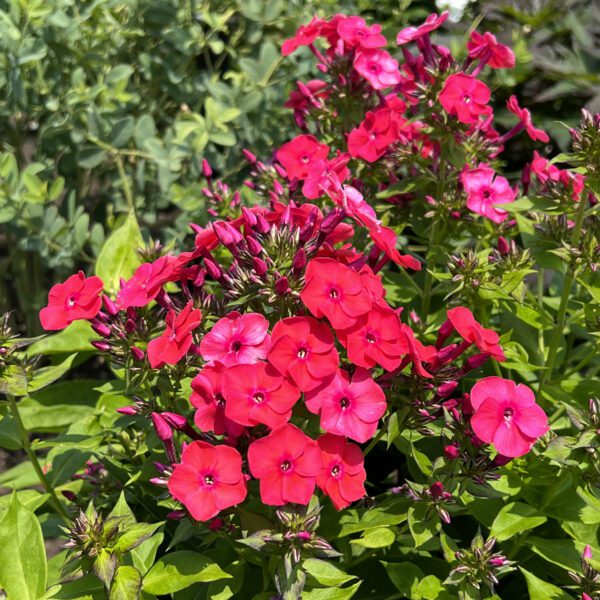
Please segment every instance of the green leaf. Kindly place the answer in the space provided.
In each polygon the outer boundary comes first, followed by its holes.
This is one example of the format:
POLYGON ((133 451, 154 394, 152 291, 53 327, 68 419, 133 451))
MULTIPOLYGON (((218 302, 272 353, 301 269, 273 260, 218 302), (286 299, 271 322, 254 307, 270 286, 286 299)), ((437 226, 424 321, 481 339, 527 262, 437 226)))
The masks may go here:
POLYGON ((105 585, 109 589, 114 576, 116 568, 116 555, 106 549, 102 549, 93 564, 93 570, 96 575, 105 585))
POLYGON ((98 336, 92 331, 89 321, 75 321, 64 330, 56 334, 45 336, 27 348, 27 355, 32 356, 40 354, 48 355, 51 354, 87 351, 93 350, 90 344, 90 340, 98 336))
POLYGON ((115 122, 111 130, 109 137, 109 141, 110 145, 116 148, 119 148, 127 144, 134 134, 135 125, 135 121, 133 117, 129 116, 115 122))
POLYGON ((80 167, 90 170, 95 168, 101 164, 106 158, 106 151, 96 146, 85 146, 78 152, 77 162, 80 167))
POLYGON ((328 587, 338 586, 351 580, 356 578, 356 576, 347 574, 332 563, 324 560, 309 558, 304 561, 303 568, 305 571, 317 584, 328 587))
POLYGON ((28 382, 28 386, 27 390, 29 394, 37 391, 49 385, 58 379, 70 369, 77 355, 76 353, 64 359, 61 363, 51 366, 43 367, 35 371, 33 377, 28 382))
POLYGON ((231 575, 233 579, 224 579, 216 581, 210 583, 207 590, 207 597, 211 600, 227 600, 237 594, 241 590, 244 580, 244 570, 245 562, 235 561, 224 570, 231 575))
POLYGON ((519 502, 515 502, 507 505, 502 508, 493 523, 489 535, 494 537, 499 541, 504 541, 519 533, 532 529, 546 522, 547 518, 541 514, 538 510, 528 505, 519 502))
POLYGON ((131 550, 131 557, 134 565, 143 575, 150 569, 154 562, 157 551, 164 538, 164 533, 159 533, 142 542, 139 546, 131 550))
POLYGON ((164 522, 152 523, 154 524, 138 523, 127 527, 124 533, 119 538, 115 546, 115 549, 124 553, 129 551, 138 546, 143 542, 152 536, 157 529, 162 526, 164 522))
POLYGON ((552 584, 546 582, 536 576, 520 566, 519 569, 525 577, 530 600, 572 600, 571 596, 558 587, 552 584))
POLYGON ((130 213, 122 224, 108 237, 101 250, 96 266, 96 274, 103 280, 105 288, 108 292, 115 293, 119 288, 120 277, 128 279, 142 262, 136 250, 144 244, 135 214, 130 213))
POLYGON ((410 531, 417 547, 421 546, 438 533, 441 528, 441 524, 435 512, 429 505, 424 502, 418 502, 415 506, 411 506, 408 511, 408 522, 410 531))
POLYGON ((110 591, 109 600, 137 600, 141 591, 142 581, 142 575, 135 567, 129 566, 121 566, 117 569, 110 591))
POLYGON ((157 561, 143 579, 143 591, 155 595, 170 594, 186 588, 197 582, 208 582, 232 577, 220 568, 218 564, 211 559, 201 554, 191 551, 179 551, 167 555, 157 561))
POLYGON ((390 579, 399 592, 408 598, 412 598, 417 587, 424 575, 420 568, 413 564, 408 562, 394 563, 389 563, 381 561, 390 579))
POLYGON ((354 596, 362 582, 358 582, 353 585, 345 588, 330 587, 328 588, 316 588, 309 591, 305 590, 302 594, 302 600, 348 600, 354 596))
POLYGON ((120 64, 112 68, 107 75, 105 81, 108 85, 113 85, 119 82, 127 81, 133 73, 134 69, 130 65, 124 64, 120 64))
POLYGON ((351 543, 368 548, 381 548, 389 546, 395 541, 395 534, 391 529, 380 527, 382 528, 369 529, 363 534, 361 538, 351 540, 351 543))
POLYGON ((24 368, 17 365, 6 365, 0 372, 0 394, 10 395, 18 397, 27 395, 27 376, 24 368))
POLYGON ((37 600, 46 592, 47 571, 46 555, 41 527, 35 514, 20 503, 15 492, 13 491, 8 510, 0 522, 0 586, 5 592, 8 598, 16 600, 37 600))

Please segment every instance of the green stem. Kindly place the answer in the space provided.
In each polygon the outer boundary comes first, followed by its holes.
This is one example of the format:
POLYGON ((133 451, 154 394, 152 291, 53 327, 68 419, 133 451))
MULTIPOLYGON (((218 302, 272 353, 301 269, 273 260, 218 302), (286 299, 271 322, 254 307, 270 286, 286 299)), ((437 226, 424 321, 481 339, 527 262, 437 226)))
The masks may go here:
MULTIPOLYGON (((423 319, 426 319, 429 311, 433 278, 432 274, 429 269, 426 269, 421 308, 421 315, 423 319)), ((436 241, 438 222, 436 218, 434 218, 429 237, 429 242, 428 255, 430 255, 433 247, 435 245, 436 241)))
POLYGON ((123 192, 129 208, 132 213, 135 213, 135 208, 131 189, 127 175, 124 166, 122 158, 120 154, 116 154, 115 159, 117 167, 123 188, 123 192))
POLYGON ((17 426, 23 447, 32 464, 40 482, 50 497, 49 500, 56 511, 68 526, 71 521, 66 510, 60 501, 53 487, 46 477, 36 455, 31 446, 28 433, 24 425, 14 396, 7 395, 11 414, 17 426))
MULTIPOLYGON (((538 395, 541 397, 544 385, 552 378, 552 373, 555 365, 561 337, 565 326, 565 319, 572 286, 575 280, 576 270, 576 266, 572 260, 564 280, 560 303, 557 315, 556 324, 552 333, 549 345, 548 356, 546 362, 546 369, 541 373, 538 389, 538 395)), ((581 199, 577 213, 575 226, 573 232, 573 246, 577 246, 579 242, 586 209, 586 202, 581 199)))

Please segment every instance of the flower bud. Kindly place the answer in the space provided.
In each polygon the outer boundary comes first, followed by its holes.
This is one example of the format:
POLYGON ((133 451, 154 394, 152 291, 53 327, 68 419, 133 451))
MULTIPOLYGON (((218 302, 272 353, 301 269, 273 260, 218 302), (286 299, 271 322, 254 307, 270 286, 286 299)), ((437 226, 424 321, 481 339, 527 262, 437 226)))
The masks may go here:
POLYGON ((303 269, 306 265, 307 261, 306 253, 303 248, 299 248, 294 256, 292 264, 294 270, 299 271, 303 269))
POLYGON ((128 416, 134 416, 138 414, 138 412, 135 407, 131 406, 125 406, 116 409, 116 412, 128 416))
POLYGON ((450 445, 445 446, 443 450, 445 456, 447 460, 455 460, 460 456, 460 452, 459 448, 455 445, 454 444, 450 444, 450 445))
POLYGON ((449 381, 442 384, 437 388, 437 393, 439 397, 445 398, 451 395, 458 386, 458 381, 449 381))
POLYGON ((499 251, 501 255, 505 256, 509 254, 510 250, 510 246, 506 239, 502 236, 501 235, 498 239, 498 244, 497 246, 499 251))
POLYGON ((247 149, 242 149, 242 153, 244 157, 250 164, 254 165, 257 161, 257 157, 247 149))
POLYGON ((96 320, 92 321, 92 328, 96 333, 102 337, 106 338, 110 337, 111 333, 111 329, 106 325, 96 320))
POLYGON ((178 430, 182 430, 188 425, 187 420, 184 416, 175 413, 169 412, 164 412, 160 414, 168 424, 172 427, 178 430))
POLYGON ((262 276, 268 271, 268 267, 265 261, 255 256, 252 260, 253 269, 258 276, 262 276))
POLYGON ((152 421, 156 432, 160 440, 164 442, 167 441, 171 441, 173 437, 173 433, 170 426, 161 414, 154 412, 151 415, 152 421))
POLYGON ((280 295, 287 294, 290 290, 289 282, 287 277, 282 276, 277 279, 275 286, 275 291, 280 295))
POLYGON ((117 314, 118 314, 119 310, 118 306, 106 295, 103 295, 103 303, 105 308, 108 313, 108 314, 113 316, 117 314))
POLYGON ((263 252, 263 248, 259 241, 253 236, 249 236, 245 239, 248 247, 248 250, 252 255, 257 256, 263 252))
POLYGON ((254 213, 243 206, 241 209, 241 212, 244 219, 246 225, 250 228, 256 227, 257 222, 257 218, 254 213))
POLYGON ((137 323, 132 319, 127 319, 126 323, 125 324, 125 329, 128 334, 132 334, 137 328, 137 323))
POLYGON ((212 177, 213 171, 209 163, 206 159, 202 159, 202 171, 203 175, 206 179, 210 179, 212 177))
POLYGON ((100 351, 105 352, 106 352, 110 351, 111 347, 111 345, 107 342, 100 340, 93 340, 89 343, 93 346, 100 351))

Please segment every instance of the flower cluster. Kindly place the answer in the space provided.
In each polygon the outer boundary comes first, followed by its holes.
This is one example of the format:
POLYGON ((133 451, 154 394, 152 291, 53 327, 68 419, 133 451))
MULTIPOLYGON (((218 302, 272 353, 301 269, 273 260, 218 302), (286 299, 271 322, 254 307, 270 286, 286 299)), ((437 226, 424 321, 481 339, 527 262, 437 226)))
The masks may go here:
MULTIPOLYGON (((264 505, 307 504, 318 488, 339 510, 366 496, 365 454, 389 431, 384 418, 402 413, 401 427, 440 438, 440 456, 464 477, 483 480, 508 460, 525 455, 549 427, 530 387, 499 377, 480 377, 484 364, 506 360, 498 332, 479 322, 469 308, 459 304, 429 315, 429 290, 420 315, 389 300, 383 270, 411 279, 427 259, 410 240, 418 237, 409 219, 401 226, 397 216, 412 208, 425 218, 437 215, 448 229, 464 221, 481 226, 473 215, 484 216, 490 226, 510 232, 509 206, 521 191, 498 172, 498 159, 507 140, 523 130, 535 141, 547 142, 547 134, 533 126, 530 114, 512 97, 507 106, 520 122, 502 136, 494 130, 490 88, 479 78, 485 67, 500 69, 514 67, 514 54, 489 33, 472 33, 463 62, 430 38, 448 17, 444 12, 397 34, 404 62, 392 58, 379 25, 367 25, 362 18, 337 15, 329 20, 315 18, 282 46, 284 56, 306 45, 316 56, 325 79, 299 83, 287 102, 303 132, 278 148, 269 163, 244 152, 253 170, 246 184, 258 204, 247 205, 222 182, 214 182, 209 164, 204 167, 213 220, 205 228, 192 224, 194 247, 176 256, 159 249, 122 282, 115 297, 104 294, 102 280, 80 273, 53 287, 40 317, 46 330, 62 329, 78 318, 88 320, 100 338, 92 344, 128 373, 130 389, 150 397, 160 376, 169 380, 170 389, 182 390, 182 380, 191 379, 190 406, 184 407, 164 397, 122 408, 122 414, 147 416, 164 447, 168 462, 155 482, 165 485, 195 520, 206 521, 246 500, 255 480, 264 505), (462 154, 449 161, 442 139, 462 154), (426 201, 419 203, 414 192, 420 184, 426 201), (397 249, 400 234, 406 250, 397 249)), ((542 189, 555 184, 569 187, 575 200, 581 200, 582 176, 560 170, 536 154, 528 183, 542 189)), ((453 499, 440 480, 414 498, 433 503, 445 521, 451 519, 442 504, 453 499)), ((423 290, 432 287, 428 272, 423 290)))

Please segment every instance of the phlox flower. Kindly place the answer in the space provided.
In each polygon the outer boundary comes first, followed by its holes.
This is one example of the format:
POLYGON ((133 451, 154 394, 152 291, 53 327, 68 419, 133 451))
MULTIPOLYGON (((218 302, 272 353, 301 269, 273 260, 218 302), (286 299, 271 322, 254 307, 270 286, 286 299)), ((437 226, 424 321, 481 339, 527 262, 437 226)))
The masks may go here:
POLYGON ((286 171, 290 179, 296 178, 302 180, 308 176, 315 164, 320 164, 327 159, 329 152, 329 147, 325 144, 320 143, 313 135, 303 134, 282 145, 276 153, 276 157, 286 171))
POLYGON ((329 328, 324 324, 311 317, 289 317, 278 322, 272 330, 272 346, 267 357, 268 361, 283 375, 288 376, 301 391, 306 392, 319 386, 336 371, 339 363, 339 356, 336 349, 333 334, 329 328))
POLYGON ((393 370, 399 366, 402 358, 408 351, 408 347, 402 333, 400 320, 398 314, 390 308, 375 305, 368 313, 359 319, 353 327, 337 332, 341 344, 346 348, 349 360, 355 365, 367 368, 372 368, 377 364, 389 371, 393 370))
POLYGON ((474 59, 485 60, 490 67, 495 69, 508 68, 513 68, 515 65, 515 56, 512 50, 508 47, 502 44, 498 43, 496 38, 492 33, 488 32, 481 34, 475 31, 473 31, 467 44, 468 54, 470 58, 474 59))
POLYGON ((295 426, 287 424, 274 430, 268 435, 253 442, 248 449, 248 461, 251 474, 260 481, 260 496, 265 505, 280 506, 289 502, 307 505, 314 491, 317 477, 321 470, 321 453, 316 443, 295 426))
POLYGON ((406 121, 398 114, 388 109, 380 109, 375 111, 369 111, 360 125, 349 133, 348 140, 348 153, 355 158, 361 158, 369 162, 374 162, 384 155, 390 145, 398 139, 398 127, 406 121))
POLYGON ((308 174, 304 180, 302 188, 302 192, 305 197, 309 199, 316 199, 322 196, 324 192, 328 194, 330 189, 336 189, 349 177, 350 173, 347 165, 351 158, 349 154, 338 152, 337 156, 330 160, 317 161, 312 163, 308 174))
POLYGON ((199 430, 203 432, 212 432, 218 435, 227 434, 238 438, 243 432, 245 427, 229 419, 225 413, 225 399, 222 392, 222 378, 225 367, 219 363, 204 367, 194 378, 191 383, 192 391, 190 402, 196 409, 194 421, 199 430))
POLYGON ((117 303, 120 309, 125 309, 131 307, 140 307, 145 306, 155 299, 165 283, 171 280, 174 272, 175 257, 167 256, 163 256, 153 262, 149 263, 144 263, 138 267, 131 278, 126 281, 117 295, 117 303))
POLYGON ((477 123, 481 116, 486 116, 491 114, 492 110, 488 103, 490 99, 490 91, 486 84, 472 76, 461 73, 450 75, 445 82, 442 90, 439 95, 439 100, 445 110, 450 114, 454 116, 461 122, 467 124, 477 123))
POLYGON ((550 139, 547 133, 540 129, 536 128, 533 124, 530 111, 527 109, 520 107, 516 96, 512 95, 507 102, 507 109, 518 117, 521 125, 527 132, 530 138, 535 141, 540 141, 544 143, 548 143, 550 139))
POLYGON ((359 273, 333 259, 323 258, 316 258, 308 263, 305 274, 306 283, 300 295, 302 301, 316 318, 326 317, 334 329, 343 329, 352 326, 360 316, 366 313, 371 307, 371 301, 369 295, 364 293, 363 281, 359 273))
POLYGON ((407 347, 407 353, 410 357, 412 362, 414 371, 419 375, 426 378, 431 378, 432 376, 423 365, 423 363, 433 363, 437 355, 436 347, 432 346, 426 346, 419 341, 415 336, 413 330, 407 325, 401 322, 401 329, 404 341, 407 347))
POLYGON ((438 16, 435 13, 428 16, 426 20, 418 27, 409 26, 400 31, 397 35, 396 41, 398 45, 403 45, 416 40, 426 35, 439 28, 447 19, 449 14, 446 10, 438 16))
POLYGON ((291 416, 292 408, 300 396, 300 391, 267 363, 258 363, 251 365, 238 365, 227 368, 223 373, 222 386, 222 392, 226 401, 225 410, 225 415, 234 422, 247 426, 252 426, 262 423, 271 428, 275 428, 287 422, 291 416))
POLYGON ((194 441, 185 448, 182 454, 181 463, 174 464, 174 469, 168 483, 168 488, 171 495, 185 506, 195 520, 204 521, 210 519, 223 510, 241 503, 245 498, 247 493, 245 480, 242 470, 242 457, 236 449, 224 445, 216 446, 200 441, 194 441))
POLYGON ((322 33, 328 22, 318 17, 314 17, 307 25, 300 26, 296 33, 292 38, 285 40, 282 46, 282 55, 287 56, 295 52, 300 46, 307 46, 313 43, 322 33))
POLYGON ((249 313, 241 314, 237 311, 233 311, 220 319, 202 339, 200 343, 200 353, 206 361, 217 361, 226 366, 237 364, 252 364, 265 359, 270 346, 270 337, 268 333, 269 323, 265 317, 257 313, 249 313))
POLYGON ((398 67, 398 61, 394 60, 385 50, 371 49, 367 49, 358 53, 354 61, 354 69, 367 80, 375 90, 381 90, 397 84, 401 81, 401 76, 398 67))
POLYGON ((477 322, 472 312, 467 307, 457 307, 447 311, 448 319, 456 331, 465 341, 475 345, 480 351, 488 354, 498 361, 505 361, 505 356, 499 341, 499 337, 497 333, 491 329, 487 329, 477 322))
POLYGON ((365 49, 383 47, 387 45, 387 40, 381 33, 382 28, 381 25, 375 24, 368 26, 363 18, 356 16, 351 16, 340 20, 337 26, 337 31, 341 40, 349 47, 357 47, 365 49))
POLYGON ((64 329, 74 321, 94 318, 101 309, 102 301, 100 295, 104 285, 102 280, 98 277, 94 276, 86 278, 82 270, 71 276, 65 282, 54 285, 49 291, 47 306, 41 309, 39 316, 42 327, 47 331, 64 329))
POLYGON ((493 169, 485 165, 481 165, 477 168, 464 171, 461 176, 463 186, 467 194, 467 207, 472 211, 488 218, 496 223, 501 223, 508 217, 508 213, 495 205, 511 203, 515 200, 515 194, 507 180, 503 177, 497 175, 493 169))
POLYGON ((166 317, 166 328, 162 335, 150 341, 147 348, 147 353, 150 364, 152 368, 158 368, 164 364, 175 364, 186 354, 192 343, 192 336, 191 332, 199 326, 201 321, 201 310, 193 308, 193 304, 191 300, 182 310, 178 315, 173 309, 169 311, 166 317))
POLYGON ((332 379, 322 387, 306 393, 306 406, 311 412, 320 413, 320 421, 322 429, 329 433, 348 437, 362 444, 372 438, 377 430, 378 422, 385 412, 387 407, 385 395, 381 388, 372 378, 366 369, 358 367, 355 371, 351 379, 345 371, 338 371, 332 379))
POLYGON ((470 400, 474 413, 471 419, 471 426, 474 432, 482 441, 493 445, 499 454, 512 458, 521 456, 527 453, 538 438, 548 432, 548 420, 542 408, 536 404, 533 391, 524 384, 517 385, 512 381, 497 377, 487 377, 477 382, 471 390, 470 400))
POLYGON ((328 495, 337 511, 343 509, 366 495, 364 484, 366 477, 362 452, 358 446, 347 441, 342 437, 330 434, 325 434, 316 441, 321 451, 321 470, 317 477, 317 486, 328 495))
POLYGON ((396 234, 392 229, 379 224, 367 224, 370 236, 376 246, 386 254, 393 262, 406 268, 412 269, 417 271, 421 269, 421 264, 417 259, 409 255, 403 255, 397 250, 396 246, 397 238, 396 234))

